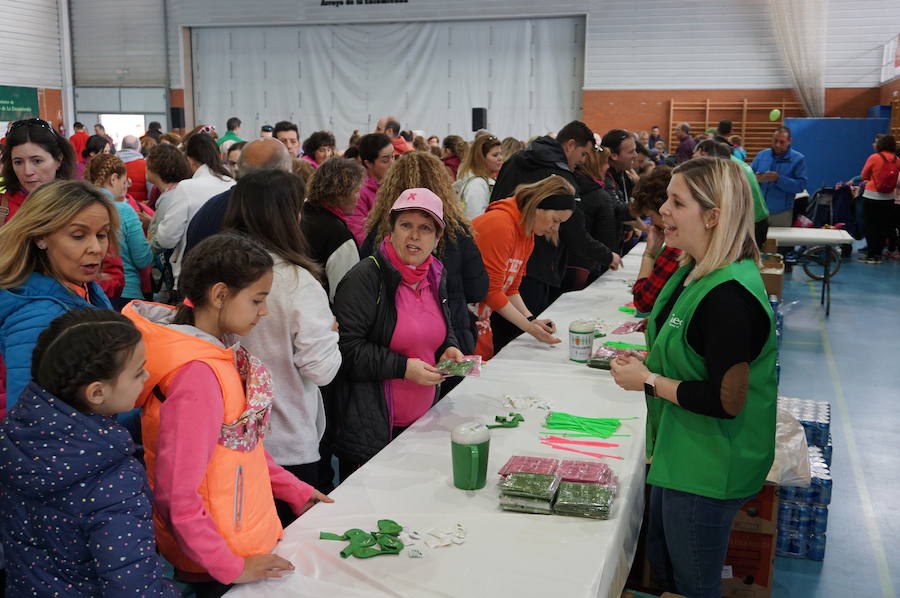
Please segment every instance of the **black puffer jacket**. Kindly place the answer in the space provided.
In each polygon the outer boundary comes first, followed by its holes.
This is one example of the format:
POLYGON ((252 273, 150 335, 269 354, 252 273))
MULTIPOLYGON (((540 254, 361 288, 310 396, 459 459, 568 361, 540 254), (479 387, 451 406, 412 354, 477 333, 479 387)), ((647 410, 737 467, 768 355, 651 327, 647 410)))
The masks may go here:
POLYGON ((622 242, 621 231, 623 222, 633 219, 628 210, 628 204, 619 202, 591 177, 582 173, 576 176, 581 196, 581 207, 585 216, 585 226, 592 237, 613 251, 617 251, 622 242))
MULTIPOLYGON (((353 463, 365 463, 390 442, 392 429, 388 401, 385 391, 385 381, 405 376, 407 357, 392 351, 389 347, 397 321, 395 297, 402 276, 379 251, 352 268, 338 285, 333 307, 339 326, 339 345, 344 363, 331 389, 336 409, 332 409, 335 427, 334 454, 353 463)), ((448 307, 446 277, 443 266, 436 260, 427 275, 432 289, 438 289, 436 297, 441 306, 447 326, 447 336, 434 357, 438 357, 450 346, 458 347, 448 307)))
MULTIPOLYGON (((445 238, 443 245, 443 253, 439 258, 443 264, 446 276, 448 304, 454 331, 459 344, 458 348, 466 355, 473 354, 477 338, 475 324, 477 318, 468 308, 468 304, 481 302, 487 293, 489 282, 479 249, 470 235, 463 236, 458 234, 456 240, 445 238)), ((360 255, 363 260, 373 253, 374 233, 370 231, 360 248, 360 255)))

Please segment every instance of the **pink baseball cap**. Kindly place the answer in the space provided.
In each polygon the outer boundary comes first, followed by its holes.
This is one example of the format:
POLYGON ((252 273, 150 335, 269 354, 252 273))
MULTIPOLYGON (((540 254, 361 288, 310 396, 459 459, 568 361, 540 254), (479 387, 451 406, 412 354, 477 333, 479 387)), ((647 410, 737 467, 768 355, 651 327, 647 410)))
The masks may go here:
POLYGON ((440 229, 444 229, 445 225, 443 218, 443 203, 440 197, 428 189, 422 188, 415 188, 404 190, 391 207, 391 212, 396 212, 410 210, 421 210, 430 214, 436 221, 440 229))

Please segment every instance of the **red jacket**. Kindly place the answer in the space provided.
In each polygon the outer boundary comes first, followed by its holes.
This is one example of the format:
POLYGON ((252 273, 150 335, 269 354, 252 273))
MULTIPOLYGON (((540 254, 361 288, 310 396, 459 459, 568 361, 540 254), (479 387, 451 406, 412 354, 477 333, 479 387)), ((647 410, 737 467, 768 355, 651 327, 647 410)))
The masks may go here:
POLYGON ((134 199, 143 204, 147 202, 148 198, 147 187, 146 162, 144 159, 138 159, 125 163, 126 173, 131 180, 131 185, 128 192, 134 199))
POLYGON ((13 218, 15 214, 27 198, 27 193, 21 190, 11 193, 5 193, 0 196, 0 206, 5 207, 7 211, 5 216, 0 223, 0 225, 4 224, 13 218))
POLYGON ((90 136, 83 130, 81 131, 76 131, 73 135, 68 138, 75 151, 76 158, 78 162, 83 162, 84 160, 82 153, 90 136))
POLYGON ((398 156, 408 152, 413 151, 414 148, 410 146, 408 142, 402 137, 399 136, 392 139, 392 143, 394 148, 394 155, 398 156))

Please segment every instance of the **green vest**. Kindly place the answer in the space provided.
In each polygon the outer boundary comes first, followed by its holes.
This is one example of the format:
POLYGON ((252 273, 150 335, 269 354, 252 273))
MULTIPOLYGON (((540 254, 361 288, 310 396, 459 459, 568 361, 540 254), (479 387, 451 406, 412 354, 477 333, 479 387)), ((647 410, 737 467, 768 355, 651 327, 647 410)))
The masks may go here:
POLYGON ((748 181, 753 199, 754 209, 754 222, 757 222, 769 216, 769 211, 755 174, 750 165, 743 161, 732 155, 731 159, 740 165, 748 181))
POLYGON ((725 419, 696 414, 668 401, 654 397, 647 397, 647 457, 652 459, 647 480, 650 484, 718 499, 744 498, 758 493, 774 460, 777 386, 775 372, 776 341, 772 311, 755 261, 747 259, 726 266, 690 283, 682 292, 661 330, 657 330, 656 317, 693 268, 693 264, 684 265, 672 276, 660 293, 648 322, 647 335, 650 351, 645 361, 649 370, 667 378, 682 381, 706 380, 708 372, 704 361, 688 344, 687 335, 692 316, 703 298, 715 287, 730 280, 736 280, 756 297, 769 316, 770 333, 761 353, 751 364, 746 403, 736 418, 725 419))

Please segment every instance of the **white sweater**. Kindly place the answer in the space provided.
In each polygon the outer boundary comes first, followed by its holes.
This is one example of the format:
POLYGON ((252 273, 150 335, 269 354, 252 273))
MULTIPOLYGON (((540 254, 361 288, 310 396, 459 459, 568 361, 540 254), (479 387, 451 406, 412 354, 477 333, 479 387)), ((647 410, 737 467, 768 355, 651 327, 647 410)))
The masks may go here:
POLYGON ((170 259, 176 282, 179 275, 188 225, 195 214, 209 199, 231 188, 235 184, 232 178, 220 178, 209 170, 206 165, 201 165, 195 172, 192 178, 181 181, 166 200, 164 213, 158 220, 158 226, 151 242, 154 248, 175 249, 170 259))
POLYGON ((274 401, 271 416, 271 429, 264 441, 265 447, 279 465, 296 465, 317 462, 319 458, 318 446, 325 429, 325 416, 322 396, 318 387, 328 385, 336 375, 342 362, 338 344, 338 333, 332 329, 334 320, 324 288, 308 271, 273 255, 275 263, 272 288, 267 300, 268 312, 247 336, 241 338, 241 344, 267 367, 272 376, 274 401))
POLYGON ((470 221, 485 212, 490 200, 491 195, 495 180, 471 174, 455 182, 454 187, 464 205, 466 216, 470 221))

